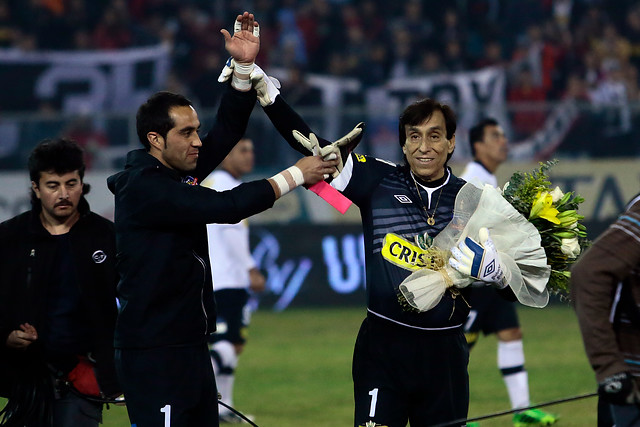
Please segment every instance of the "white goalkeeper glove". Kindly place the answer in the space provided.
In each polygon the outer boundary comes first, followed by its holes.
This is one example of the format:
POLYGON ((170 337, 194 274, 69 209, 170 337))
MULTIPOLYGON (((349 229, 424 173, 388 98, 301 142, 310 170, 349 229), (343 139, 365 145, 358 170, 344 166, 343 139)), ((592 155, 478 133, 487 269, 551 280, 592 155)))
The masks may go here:
POLYGON ((493 242, 490 237, 488 228, 483 227, 479 231, 480 244, 472 239, 467 237, 455 247, 451 248, 452 256, 449 260, 449 264, 459 272, 482 281, 494 284, 497 288, 502 289, 506 287, 510 278, 510 273, 501 262, 499 254, 493 242))
MULTIPOLYGON (((271 105, 275 102, 275 98, 280 94, 279 90, 281 87, 279 80, 266 74, 263 69, 256 64, 253 64, 253 70, 250 74, 250 78, 252 86, 257 92, 257 97, 262 107, 265 107, 271 105)), ((230 57, 226 62, 222 71, 218 78, 218 82, 226 82, 232 75, 236 65, 235 60, 230 57)))
MULTIPOLYGON (((329 146, 324 147, 320 147, 317 137, 312 133, 310 133, 309 138, 304 137, 301 133, 296 130, 293 130, 293 134, 297 141, 306 149, 311 152, 313 156, 320 155, 326 161, 335 159, 337 155, 335 153, 329 146)), ((328 174, 325 174, 324 179, 330 178, 328 174)))
POLYGON ((257 97, 262 107, 265 107, 271 105, 275 102, 275 98, 280 94, 279 90, 281 86, 280 82, 274 77, 269 76, 256 64, 254 64, 254 69, 250 76, 251 81, 254 88, 257 92, 257 97))
POLYGON ((296 130, 293 131, 294 138, 304 147, 310 151, 315 155, 321 155, 324 160, 331 160, 337 158, 340 163, 336 166, 336 170, 332 175, 335 179, 340 173, 348 156, 360 142, 365 125, 364 122, 360 122, 348 133, 334 142, 323 147, 319 146, 318 141, 314 134, 310 134, 309 138, 305 137, 303 134, 296 130))

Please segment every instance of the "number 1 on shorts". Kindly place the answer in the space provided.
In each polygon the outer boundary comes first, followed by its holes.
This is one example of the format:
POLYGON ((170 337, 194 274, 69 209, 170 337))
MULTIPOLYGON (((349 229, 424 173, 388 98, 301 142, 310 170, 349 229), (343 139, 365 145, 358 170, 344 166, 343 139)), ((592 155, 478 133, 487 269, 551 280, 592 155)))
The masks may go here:
POLYGON ((164 423, 164 427, 170 427, 171 423, 171 406, 172 405, 168 404, 161 408, 161 412, 165 413, 164 418, 165 418, 164 423))
POLYGON ((378 388, 374 388, 368 393, 371 397, 372 395, 371 401, 369 415, 370 417, 374 417, 375 415, 376 408, 377 402, 378 388))

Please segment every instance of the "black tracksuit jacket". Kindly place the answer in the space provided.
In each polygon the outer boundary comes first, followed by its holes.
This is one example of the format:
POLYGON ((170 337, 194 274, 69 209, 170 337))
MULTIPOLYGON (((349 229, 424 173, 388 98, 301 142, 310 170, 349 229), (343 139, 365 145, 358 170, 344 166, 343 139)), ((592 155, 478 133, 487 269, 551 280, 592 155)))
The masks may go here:
MULTIPOLYGON (((40 210, 36 209, 19 215, 0 224, 0 342, 4 344, 9 334, 23 323, 31 323, 39 333, 39 339, 25 351, 10 349, 0 344, 0 363, 5 372, 19 376, 26 369, 38 369, 31 364, 43 361, 42 346, 37 343, 45 340, 48 299, 49 278, 55 269, 57 243, 54 237, 43 227, 39 217, 40 210)), ((113 334, 117 311, 115 291, 118 279, 115 267, 115 236, 112 222, 90 211, 88 203, 82 197, 79 207, 80 217, 69 232, 69 236, 77 281, 80 291, 80 300, 86 318, 90 324, 93 341, 87 345, 96 363, 97 378, 102 392, 108 395, 117 395, 120 391, 115 372, 114 363, 113 334)), ((70 371, 78 361, 73 356, 65 370, 70 371)))
POLYGON ((202 181, 225 157, 245 132, 249 117, 256 100, 255 90, 243 93, 228 88, 223 96, 214 127, 203 140, 196 169, 187 176, 165 166, 144 150, 134 150, 128 154, 125 170, 108 178, 108 186, 115 196, 115 219, 117 250, 117 267, 121 277, 118 287, 118 297, 121 305, 115 332, 115 347, 127 349, 195 345, 205 342, 208 335, 216 329, 216 311, 208 252, 206 223, 234 223, 272 207, 276 195, 266 179, 243 184, 231 190, 220 192, 193 184, 202 181))

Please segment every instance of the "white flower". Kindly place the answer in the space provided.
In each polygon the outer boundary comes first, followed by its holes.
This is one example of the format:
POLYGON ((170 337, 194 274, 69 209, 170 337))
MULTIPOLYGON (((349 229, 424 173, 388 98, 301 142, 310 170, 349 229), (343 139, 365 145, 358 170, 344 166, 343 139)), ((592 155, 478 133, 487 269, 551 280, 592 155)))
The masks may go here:
POLYGON ((557 185, 556 188, 550 193, 552 197, 552 203, 556 203, 565 195, 557 185))
POLYGON ((580 253, 581 249, 577 237, 571 238, 563 238, 561 241, 561 252, 571 258, 575 259, 580 253))

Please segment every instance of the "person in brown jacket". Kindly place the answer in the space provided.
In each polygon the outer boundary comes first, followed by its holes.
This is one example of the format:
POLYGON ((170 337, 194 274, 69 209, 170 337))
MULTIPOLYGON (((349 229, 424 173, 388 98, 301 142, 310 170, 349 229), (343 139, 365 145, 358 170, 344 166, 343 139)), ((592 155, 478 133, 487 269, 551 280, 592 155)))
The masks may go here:
POLYGON ((598 380, 599 408, 599 426, 606 425, 607 408, 617 427, 640 426, 640 312, 638 303, 640 299, 640 194, 632 200, 624 211, 579 259, 572 269, 571 296, 577 315, 587 356, 598 380))

